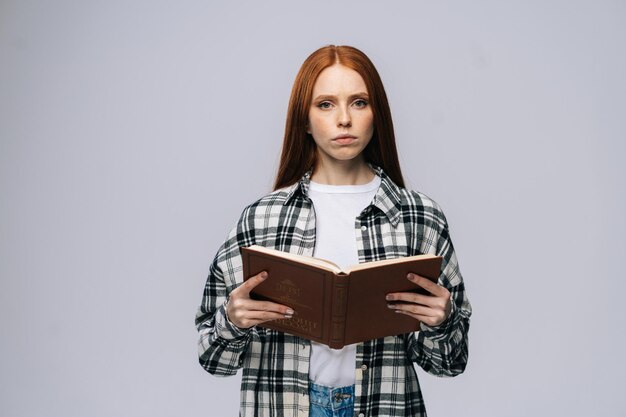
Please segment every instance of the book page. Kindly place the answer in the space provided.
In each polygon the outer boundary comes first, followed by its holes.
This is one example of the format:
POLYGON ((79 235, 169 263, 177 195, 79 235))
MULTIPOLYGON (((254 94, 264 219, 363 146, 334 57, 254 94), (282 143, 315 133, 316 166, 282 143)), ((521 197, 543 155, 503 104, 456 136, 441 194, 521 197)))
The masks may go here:
POLYGON ((419 260, 435 258, 438 256, 430 254, 423 254, 421 255, 416 255, 412 256, 369 262, 362 263, 355 265, 346 268, 345 272, 349 274, 351 272, 371 268, 387 265, 414 261, 415 260, 419 260))
POLYGON ((251 245, 248 249, 287 259, 304 264, 318 267, 332 272, 336 274, 339 274, 343 272, 339 266, 332 262, 324 259, 312 257, 304 255, 294 254, 256 245, 251 245))

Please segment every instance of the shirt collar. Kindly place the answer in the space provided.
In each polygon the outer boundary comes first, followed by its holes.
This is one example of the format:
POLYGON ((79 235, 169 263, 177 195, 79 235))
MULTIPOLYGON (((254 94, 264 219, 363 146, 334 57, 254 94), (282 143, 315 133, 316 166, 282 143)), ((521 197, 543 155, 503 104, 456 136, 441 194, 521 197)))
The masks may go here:
POLYGON ((381 167, 372 166, 377 175, 381 177, 381 184, 371 204, 376 207, 387 216, 391 224, 396 227, 400 221, 401 213, 401 193, 400 188, 385 174, 381 167))
POLYGON ((286 188, 287 195, 284 203, 282 204, 284 205, 288 204, 291 200, 297 196, 301 196, 305 197, 308 196, 308 192, 310 183, 310 179, 312 174, 312 168, 307 171, 299 181, 290 186, 286 188))
MULTIPOLYGON (((374 171, 381 179, 381 184, 376 193, 371 205, 377 208, 387 216, 391 224, 395 227, 400 222, 401 196, 400 188, 388 177, 379 166, 370 165, 374 171)), ((307 198, 313 169, 309 169, 299 181, 286 189, 287 195, 284 204, 288 204, 292 198, 299 196, 307 198)))

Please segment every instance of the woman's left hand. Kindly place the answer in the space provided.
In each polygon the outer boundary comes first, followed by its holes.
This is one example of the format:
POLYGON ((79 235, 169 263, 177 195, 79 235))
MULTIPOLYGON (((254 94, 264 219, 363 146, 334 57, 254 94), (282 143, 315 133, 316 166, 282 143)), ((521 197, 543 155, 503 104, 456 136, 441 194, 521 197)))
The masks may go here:
POLYGON ((398 313, 408 315, 431 327, 440 325, 447 319, 451 312, 451 305, 450 292, 446 288, 434 283, 427 278, 411 273, 406 277, 411 281, 431 294, 429 295, 424 295, 411 292, 404 292, 390 293, 385 297, 388 302, 388 307, 398 313))

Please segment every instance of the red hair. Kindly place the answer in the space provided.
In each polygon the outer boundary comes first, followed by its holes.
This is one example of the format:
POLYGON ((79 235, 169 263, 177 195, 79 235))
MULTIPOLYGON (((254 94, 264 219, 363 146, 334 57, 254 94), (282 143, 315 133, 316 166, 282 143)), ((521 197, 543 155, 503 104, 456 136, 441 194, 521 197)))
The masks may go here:
POLYGON ((316 164, 316 146, 314 141, 308 137, 306 129, 314 84, 322 71, 335 64, 340 64, 356 71, 361 75, 367 88, 374 119, 374 131, 372 139, 363 152, 364 160, 383 169, 393 182, 402 187, 404 183, 399 163, 391 114, 386 94, 380 77, 372 62, 364 53, 354 47, 329 45, 316 50, 305 60, 296 77, 292 90, 288 108, 282 151, 277 175, 274 186, 274 190, 294 184, 310 169, 316 164))

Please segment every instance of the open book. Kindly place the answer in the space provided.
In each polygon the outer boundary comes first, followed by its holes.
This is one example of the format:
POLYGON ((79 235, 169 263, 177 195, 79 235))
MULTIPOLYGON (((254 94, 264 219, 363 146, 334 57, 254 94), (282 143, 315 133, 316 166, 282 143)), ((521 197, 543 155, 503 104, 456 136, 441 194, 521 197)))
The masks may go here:
POLYGON ((273 301, 290 307, 296 312, 291 319, 283 319, 266 322, 259 326, 288 333, 324 344, 336 349, 350 344, 419 330, 419 321, 389 309, 385 297, 388 293, 410 291, 428 294, 406 278, 409 271, 428 278, 436 283, 440 273, 442 257, 428 254, 363 263, 342 270, 333 262, 307 256, 288 253, 254 245, 242 249, 244 280, 264 271, 268 271, 268 278, 252 290, 251 297, 255 299, 273 301))

